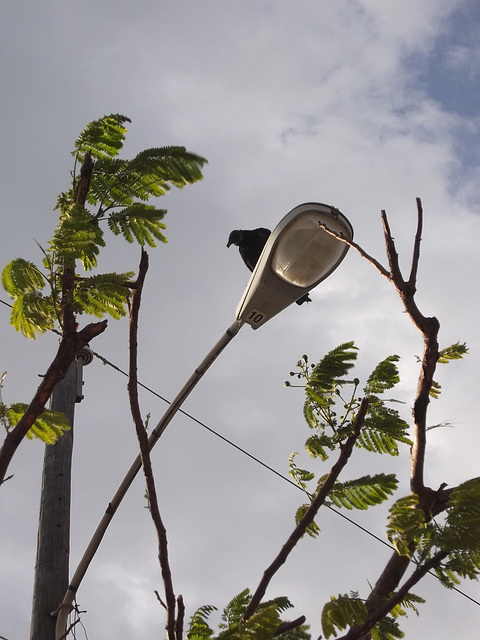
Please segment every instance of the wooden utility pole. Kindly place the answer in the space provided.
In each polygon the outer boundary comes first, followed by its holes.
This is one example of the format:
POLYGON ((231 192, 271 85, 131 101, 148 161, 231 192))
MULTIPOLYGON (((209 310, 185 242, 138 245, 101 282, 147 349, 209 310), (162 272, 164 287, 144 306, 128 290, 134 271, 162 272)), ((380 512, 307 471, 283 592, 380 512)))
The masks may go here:
MULTIPOLYGON (((69 585, 70 515, 71 483, 71 467, 73 447, 73 430, 75 402, 83 397, 78 392, 77 376, 81 374, 81 367, 74 359, 63 379, 56 386, 52 395, 51 409, 64 413, 69 421, 71 429, 60 437, 54 445, 46 445, 42 481, 37 548, 33 594, 30 640, 54 640, 56 620, 52 615, 62 601, 69 585)), ((72 308, 75 260, 65 264, 62 279, 62 291, 61 308, 63 340, 77 335, 76 319, 72 308)), ((94 164, 91 153, 86 153, 76 187, 74 203, 84 209, 88 193, 94 164)))
POLYGON ((71 428, 53 445, 46 445, 45 449, 42 479, 41 497, 33 594, 30 640, 54 640, 56 619, 50 615, 59 605, 68 587, 69 575, 70 521, 71 469, 73 438, 74 412, 77 393, 77 364, 75 360, 70 366, 65 377, 57 385, 52 396, 51 409, 65 413, 71 428))

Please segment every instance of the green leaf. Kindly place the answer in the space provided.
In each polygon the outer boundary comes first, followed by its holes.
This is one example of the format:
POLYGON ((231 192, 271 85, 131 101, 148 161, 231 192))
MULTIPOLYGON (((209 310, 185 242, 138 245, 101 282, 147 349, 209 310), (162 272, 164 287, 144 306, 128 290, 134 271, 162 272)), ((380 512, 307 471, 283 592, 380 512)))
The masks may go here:
POLYGON ((405 637, 405 634, 401 631, 397 622, 392 616, 387 615, 376 624, 370 631, 372 640, 397 640, 405 637))
POLYGON ((397 456, 399 452, 398 446, 400 443, 412 446, 411 440, 407 437, 408 425, 400 416, 398 411, 385 406, 382 402, 374 402, 369 405, 363 427, 359 437, 356 442, 356 446, 366 449, 367 451, 379 453, 386 453, 392 456, 397 456))
MULTIPOLYGON (((255 613, 246 620, 243 620, 244 613, 251 599, 250 591, 245 589, 231 600, 224 609, 221 618, 219 625, 220 632, 217 636, 218 640, 272 640, 281 623, 280 614, 293 606, 287 597, 281 596, 259 604, 255 613)), ((217 608, 210 606, 205 606, 197 610, 191 620, 190 627, 187 633, 187 640, 208 640, 214 633, 206 621, 210 615, 217 608)), ((308 627, 302 626, 278 636, 284 640, 310 640, 310 636, 307 631, 308 627)))
POLYGON ((326 603, 322 611, 321 620, 322 628, 326 639, 332 636, 337 637, 337 630, 342 631, 355 624, 361 625, 367 618, 368 612, 365 604, 363 600, 357 597, 351 597, 345 594, 338 597, 332 596, 330 601, 326 603))
POLYGON ((54 328, 56 319, 56 310, 51 297, 44 297, 39 293, 28 293, 21 294, 13 301, 10 319, 11 324, 16 330, 21 332, 26 338, 35 339, 37 334, 41 334, 54 328))
MULTIPOLYGON (((38 438, 47 444, 54 444, 66 431, 70 430, 70 425, 67 418, 63 413, 54 411, 49 409, 44 409, 30 429, 27 434, 28 439, 38 438)), ((5 414, 10 428, 15 427, 23 416, 29 405, 22 403, 15 403, 6 408, 5 414)))
POLYGON ((147 205, 143 203, 135 203, 119 211, 111 214, 108 219, 108 226, 115 235, 122 235, 128 243, 133 243, 135 239, 142 246, 146 244, 152 247, 156 246, 155 239, 164 242, 168 241, 161 231, 167 228, 161 221, 167 210, 160 210, 153 206, 147 205))
POLYGON ((222 629, 240 621, 246 608, 251 600, 250 590, 247 588, 242 591, 238 594, 227 604, 222 613, 221 618, 223 622, 219 625, 222 629))
POLYGON ((106 158, 97 161, 91 180, 88 201, 91 204, 101 203, 103 210, 119 206, 131 206, 135 200, 147 201, 151 197, 158 197, 164 195, 173 186, 181 188, 187 184, 191 184, 203 178, 201 169, 206 162, 204 158, 188 151, 183 146, 146 149, 131 160, 125 160, 106 158))
POLYGON ((394 474, 379 474, 372 476, 364 476, 357 479, 344 482, 337 482, 329 494, 329 500, 338 507, 344 507, 348 509, 354 508, 364 510, 368 509, 368 507, 380 504, 386 500, 395 492, 398 486, 398 482, 394 474))
POLYGON ((407 615, 407 610, 413 610, 418 617, 419 613, 417 606, 415 605, 425 603, 425 600, 421 597, 412 593, 407 593, 400 603, 394 606, 390 612, 390 613, 393 618, 396 619, 401 616, 407 615))
POLYGON ((429 394, 431 398, 437 399, 439 398, 441 391, 441 385, 437 382, 434 380, 432 380, 431 387, 429 391, 429 394))
POLYGON ((78 137, 75 143, 72 155, 77 156, 81 156, 87 153, 91 153, 97 159, 116 156, 122 148, 127 130, 123 125, 127 122, 132 122, 128 117, 118 114, 111 114, 103 117, 98 120, 90 122, 78 137))
POLYGON ((333 439, 326 435, 322 434, 320 435, 315 435, 311 436, 306 440, 305 444, 305 448, 309 455, 314 458, 319 458, 323 461, 328 460, 328 454, 326 449, 333 450, 334 446, 333 439))
POLYGON ((480 478, 474 478, 463 483, 453 490, 448 501, 446 522, 439 543, 442 548, 451 551, 470 551, 474 553, 480 553, 480 478))
POLYGON ((315 478, 315 474, 307 470, 301 469, 295 464, 294 460, 298 453, 292 453, 289 457, 289 473, 298 485, 306 492, 307 481, 308 482, 315 478))
POLYGON ((170 184, 179 188, 203 179, 201 168, 207 163, 206 159, 189 151, 184 146, 167 146, 159 148, 152 148, 141 151, 137 156, 130 161, 129 166, 130 171, 135 173, 140 176, 150 178, 154 176, 157 185, 161 185, 168 189, 167 185, 170 184))
POLYGON ((400 359, 398 355, 392 355, 379 363, 369 377, 366 385, 364 391, 367 396, 380 394, 396 385, 400 381, 398 368, 395 363, 400 359))
POLYGON ((389 514, 389 519, 387 527, 387 537, 400 555, 411 557, 411 551, 410 546, 412 542, 416 542, 420 539, 426 528, 426 522, 424 510, 418 508, 418 497, 415 493, 401 498, 394 503, 390 509, 389 514))
POLYGON ((85 270, 89 270, 97 266, 97 257, 101 247, 106 246, 103 237, 103 232, 97 222, 88 211, 77 205, 73 205, 60 218, 59 224, 50 242, 50 248, 55 254, 58 263, 63 265, 63 263, 72 264, 78 259, 81 261, 85 270))
MULTIPOLYGON (((305 530, 307 534, 313 538, 319 537, 320 530, 319 526, 313 521, 308 524, 305 530)), ((295 519, 296 525, 298 525, 305 515, 308 510, 310 506, 309 504, 304 504, 298 508, 296 512, 295 519)))
POLYGON ((467 579, 477 580, 480 574, 480 552, 456 550, 450 553, 447 561, 442 564, 435 567, 434 570, 441 583, 447 588, 452 589, 461 583, 461 579, 467 579))
POLYGON ((126 315, 125 305, 127 302, 129 294, 129 290, 126 285, 134 276, 134 272, 127 272, 125 273, 113 273, 101 274, 81 279, 77 284, 74 291, 75 308, 77 312, 82 312, 93 315, 100 318, 107 314, 116 319, 126 315))
POLYGON ((35 264, 21 258, 17 258, 8 263, 2 271, 2 285, 6 292, 13 298, 21 294, 35 292, 44 288, 46 283, 46 279, 35 264))
POLYGON ((320 397, 327 392, 332 392, 337 385, 346 383, 343 379, 354 365, 353 363, 357 358, 357 349, 354 345, 353 340, 342 344, 329 352, 314 368, 306 387, 307 393, 310 389, 314 393, 314 397, 320 397))
POLYGON ((460 343, 458 342, 448 347, 443 349, 439 352, 438 363, 448 364, 450 361, 460 359, 469 352, 466 343, 460 343))
POLYGON ((187 640, 208 640, 214 633, 213 629, 208 625, 207 620, 211 613, 217 610, 217 608, 211 605, 204 605, 195 611, 195 612, 191 618, 189 628, 186 635, 187 640))

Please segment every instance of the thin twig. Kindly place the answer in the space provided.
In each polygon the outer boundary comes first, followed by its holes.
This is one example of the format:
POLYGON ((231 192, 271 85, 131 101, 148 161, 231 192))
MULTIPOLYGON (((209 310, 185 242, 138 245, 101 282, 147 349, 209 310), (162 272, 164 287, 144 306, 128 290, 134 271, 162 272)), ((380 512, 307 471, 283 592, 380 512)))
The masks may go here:
POLYGON ((417 197, 416 201, 417 205, 417 229, 415 237, 413 253, 411 270, 408 282, 411 288, 415 289, 420 255, 420 246, 422 237, 423 221, 423 209, 421 199, 417 197))
POLYGON ((381 215, 384 233, 384 237, 386 246, 387 256, 390 268, 390 278, 393 282, 398 290, 402 292, 403 288, 404 282, 399 265, 398 255, 393 237, 390 230, 387 216, 385 210, 381 210, 381 215))
POLYGON ((183 636, 184 621, 185 615, 185 607, 183 598, 182 594, 177 597, 177 617, 175 627, 176 640, 181 640, 183 636))
POLYGON ((163 608, 166 609, 167 607, 166 605, 160 596, 159 592, 156 590, 154 590, 154 592, 158 601, 163 608))
POLYGON ((301 616, 293 621, 286 621, 281 624, 274 633, 273 636, 275 637, 283 634, 304 624, 306 620, 305 616, 301 616))
POLYGON ((344 243, 358 251, 360 255, 376 267, 379 272, 385 277, 390 280, 391 278, 390 272, 378 261, 370 255, 359 245, 352 240, 350 240, 340 233, 338 233, 330 229, 323 223, 319 223, 319 227, 321 228, 330 235, 336 238, 340 241, 344 243))

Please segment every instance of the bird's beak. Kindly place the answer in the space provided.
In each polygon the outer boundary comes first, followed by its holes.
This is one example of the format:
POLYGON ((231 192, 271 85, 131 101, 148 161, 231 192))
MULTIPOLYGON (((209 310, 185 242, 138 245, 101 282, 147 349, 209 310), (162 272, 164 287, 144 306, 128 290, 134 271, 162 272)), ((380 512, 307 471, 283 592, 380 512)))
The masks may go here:
POLYGON ((233 243, 230 241, 228 241, 226 246, 227 246, 228 249, 231 245, 233 243))

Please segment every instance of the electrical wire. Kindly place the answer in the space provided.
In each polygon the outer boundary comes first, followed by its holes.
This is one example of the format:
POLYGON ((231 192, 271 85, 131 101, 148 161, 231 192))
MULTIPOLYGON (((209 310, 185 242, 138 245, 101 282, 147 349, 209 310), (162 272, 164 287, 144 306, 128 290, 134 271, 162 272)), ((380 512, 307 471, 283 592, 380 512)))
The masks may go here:
MULTIPOLYGON (((266 469, 302 492, 305 492, 299 485, 289 478, 238 445, 210 427, 205 423, 183 409, 179 409, 179 413, 181 413, 208 431, 212 434, 225 442, 266 469)), ((349 523, 393 551, 395 550, 393 546, 349 517, 330 505, 325 504, 323 505, 338 516, 344 519, 349 523)), ((109 366, 128 378, 128 373, 99 354, 92 350, 95 357, 97 357, 104 365, 109 366)), ((172 404, 169 400, 145 384, 138 382, 138 385, 167 404, 172 404)), ((452 587, 452 589, 480 607, 480 602, 456 587, 452 587)), ((439 579, 437 575, 431 571, 427 572, 435 578, 439 579)))
MULTIPOLYGON (((218 432, 205 423, 186 411, 180 408, 178 413, 181 413, 200 426, 258 464, 299 490, 304 491, 299 485, 289 478, 255 456, 218 432)), ((390 544, 358 523, 330 505, 324 504, 328 509, 362 531, 363 532, 393 551, 394 547, 390 544)), ((110 367, 124 376, 128 378, 128 373, 98 353, 92 350, 93 355, 105 365, 110 367)), ((167 404, 172 404, 169 400, 151 388, 139 381, 138 385, 167 404)), ((475 604, 480 606, 480 602, 456 587, 452 587, 452 589, 475 604)), ((0 299, 0 302, 11 309, 12 305, 0 299)), ((438 579, 437 575, 430 570, 428 573, 438 579)))

